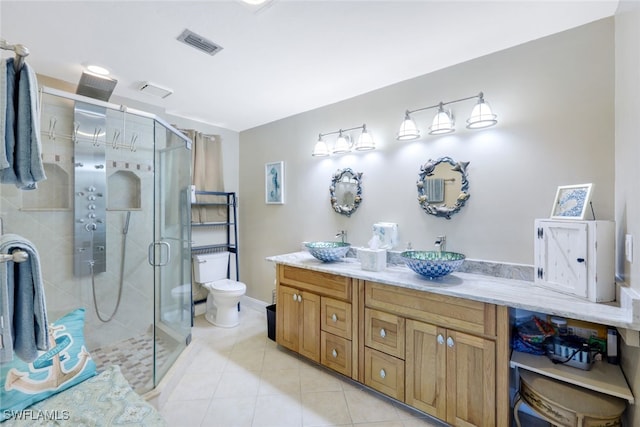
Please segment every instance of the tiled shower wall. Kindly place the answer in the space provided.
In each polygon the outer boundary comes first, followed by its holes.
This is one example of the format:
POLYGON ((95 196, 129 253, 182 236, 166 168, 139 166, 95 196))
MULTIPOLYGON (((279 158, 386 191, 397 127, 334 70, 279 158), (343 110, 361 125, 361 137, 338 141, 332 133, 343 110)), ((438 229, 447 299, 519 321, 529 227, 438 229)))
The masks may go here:
POLYGON ((94 144, 92 138, 74 134, 73 102, 68 100, 45 94, 42 100, 41 139, 47 180, 39 183, 36 191, 22 191, 9 184, 0 184, 0 216, 3 220, 4 232, 18 234, 33 242, 39 252, 49 316, 51 321, 78 307, 86 308, 86 337, 89 350, 148 332, 154 321, 154 291, 153 270, 147 261, 147 248, 153 237, 154 200, 153 195, 154 127, 153 120, 111 110, 107 112, 106 142, 95 148, 106 151, 107 197, 106 221, 107 225, 107 271, 95 275, 96 298, 103 319, 111 314, 117 301, 123 246, 123 229, 127 211, 131 211, 130 225, 128 230, 122 296, 118 311, 111 322, 103 323, 97 319, 93 303, 92 280, 90 276, 76 277, 73 272, 74 239, 73 232, 74 213, 73 206, 76 189, 73 182, 74 150, 75 144, 94 144))

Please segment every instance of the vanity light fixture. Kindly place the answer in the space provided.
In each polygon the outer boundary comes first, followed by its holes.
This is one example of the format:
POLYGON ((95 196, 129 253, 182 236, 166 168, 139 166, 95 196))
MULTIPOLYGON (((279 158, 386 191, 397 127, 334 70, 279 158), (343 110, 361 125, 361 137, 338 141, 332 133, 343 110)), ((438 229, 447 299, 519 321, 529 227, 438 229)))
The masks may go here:
POLYGON ((316 142, 312 156, 317 157, 325 157, 334 154, 343 154, 353 151, 367 151, 375 149, 375 143, 370 133, 367 130, 365 123, 361 126, 344 129, 340 129, 336 131, 324 133, 320 133, 316 142), (335 134, 338 134, 338 137, 331 151, 323 138, 326 136, 335 134), (362 129, 362 130, 357 141, 354 144, 348 132, 352 131, 362 129))
POLYGON ((434 105, 413 110, 406 110, 404 120, 397 135, 397 140, 412 140, 420 137, 420 132, 417 126, 411 117, 411 114, 425 110, 437 108, 438 110, 429 129, 429 134, 436 135, 450 133, 455 131, 455 123, 453 115, 450 110, 445 110, 444 106, 472 99, 478 99, 467 122, 467 128, 472 129, 479 129, 495 125, 497 122, 497 115, 493 114, 490 106, 484 99, 483 93, 481 91, 478 95, 440 103, 434 105))

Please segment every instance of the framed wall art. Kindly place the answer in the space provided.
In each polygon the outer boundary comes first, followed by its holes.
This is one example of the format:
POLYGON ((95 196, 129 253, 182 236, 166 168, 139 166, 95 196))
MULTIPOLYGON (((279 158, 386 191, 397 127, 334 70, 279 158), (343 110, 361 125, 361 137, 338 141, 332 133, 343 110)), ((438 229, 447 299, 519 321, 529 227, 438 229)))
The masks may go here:
POLYGON ((584 220, 586 215, 587 208, 590 202, 592 189, 592 183, 586 184, 558 186, 551 214, 551 219, 565 219, 584 220))
POLYGON ((284 162, 281 161, 277 162, 265 163, 265 204, 284 204, 285 200, 284 195, 285 195, 284 180, 284 162))

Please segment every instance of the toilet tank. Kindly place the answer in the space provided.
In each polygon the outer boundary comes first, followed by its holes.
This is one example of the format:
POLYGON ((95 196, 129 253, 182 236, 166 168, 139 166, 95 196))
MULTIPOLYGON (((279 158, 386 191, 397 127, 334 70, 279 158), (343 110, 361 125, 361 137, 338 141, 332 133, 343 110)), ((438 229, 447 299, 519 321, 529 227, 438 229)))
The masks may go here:
POLYGON ((197 283, 208 283, 227 278, 227 274, 229 257, 229 252, 218 252, 220 253, 215 253, 196 255, 193 256, 194 266, 194 278, 197 283))

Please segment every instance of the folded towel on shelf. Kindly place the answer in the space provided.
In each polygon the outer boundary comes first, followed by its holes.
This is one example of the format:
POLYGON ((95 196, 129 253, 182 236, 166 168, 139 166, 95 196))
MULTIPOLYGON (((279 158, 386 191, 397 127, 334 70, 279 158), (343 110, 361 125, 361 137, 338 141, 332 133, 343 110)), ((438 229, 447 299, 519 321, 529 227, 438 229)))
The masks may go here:
POLYGON ((3 346, 0 350, 0 362, 9 361, 13 359, 13 351, 22 361, 31 362, 38 356, 38 350, 49 350, 48 325, 44 288, 41 272, 38 252, 33 244, 26 239, 16 234, 5 234, 0 237, 0 253, 5 254, 11 253, 16 249, 25 251, 28 255, 28 260, 18 263, 12 261, 0 262, 0 316, 3 320, 0 324, 0 332, 2 336, 3 346))
POLYGON ((0 151, 0 183, 13 183, 19 188, 26 190, 37 188, 36 183, 46 178, 42 161, 42 153, 40 137, 40 117, 37 80, 34 70, 25 62, 16 75, 13 65, 13 58, 3 61, 6 70, 4 86, 6 91, 6 99, 3 103, 5 108, 4 139, 4 157, 0 151))

